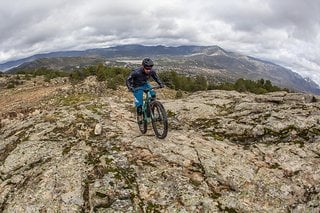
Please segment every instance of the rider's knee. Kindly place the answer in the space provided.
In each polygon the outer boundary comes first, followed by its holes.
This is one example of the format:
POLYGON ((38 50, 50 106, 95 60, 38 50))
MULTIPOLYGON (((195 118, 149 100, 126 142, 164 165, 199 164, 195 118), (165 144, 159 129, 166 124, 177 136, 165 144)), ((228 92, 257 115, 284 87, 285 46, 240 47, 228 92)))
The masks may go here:
POLYGON ((156 99, 156 94, 155 93, 151 93, 151 99, 154 100, 156 99))

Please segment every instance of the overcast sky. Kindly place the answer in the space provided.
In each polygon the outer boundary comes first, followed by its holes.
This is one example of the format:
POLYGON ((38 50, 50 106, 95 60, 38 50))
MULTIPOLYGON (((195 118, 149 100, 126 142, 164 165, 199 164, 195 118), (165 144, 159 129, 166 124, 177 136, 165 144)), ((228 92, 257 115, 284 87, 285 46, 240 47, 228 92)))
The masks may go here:
POLYGON ((304 77, 308 76, 314 80, 320 85, 320 0, 191 0, 160 0, 156 1, 146 0, 43 0, 0 0, 0 63, 29 56, 38 53, 65 50, 80 50, 101 47, 106 47, 124 44, 163 45, 169 46, 188 45, 217 45, 227 50, 236 52, 272 61, 289 68, 299 73, 304 77))

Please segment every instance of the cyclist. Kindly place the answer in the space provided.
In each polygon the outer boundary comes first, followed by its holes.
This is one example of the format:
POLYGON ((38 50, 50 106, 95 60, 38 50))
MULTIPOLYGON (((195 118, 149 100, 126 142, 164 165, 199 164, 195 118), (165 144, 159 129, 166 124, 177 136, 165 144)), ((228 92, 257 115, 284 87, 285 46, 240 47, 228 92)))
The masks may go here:
MULTIPOLYGON (((126 84, 129 90, 129 91, 133 92, 134 96, 135 108, 136 106, 138 115, 142 115, 143 94, 143 90, 150 88, 151 88, 151 86, 147 80, 151 77, 150 76, 158 83, 161 88, 165 86, 164 85, 153 68, 154 63, 153 62, 150 58, 144 58, 142 62, 142 66, 137 68, 133 69, 126 81, 126 84)), ((155 98, 156 94, 152 89, 150 92, 152 97, 155 98)))

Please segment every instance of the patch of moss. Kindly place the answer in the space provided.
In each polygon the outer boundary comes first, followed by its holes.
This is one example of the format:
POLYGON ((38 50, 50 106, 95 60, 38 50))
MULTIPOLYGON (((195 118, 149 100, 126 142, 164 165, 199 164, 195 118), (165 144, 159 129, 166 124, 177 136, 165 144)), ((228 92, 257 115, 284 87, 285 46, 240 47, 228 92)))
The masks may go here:
POLYGON ((214 131, 210 131, 206 132, 203 136, 207 137, 211 137, 216 140, 221 141, 223 141, 225 137, 222 133, 218 133, 214 131))
POLYGON ((82 122, 85 118, 83 114, 78 113, 77 112, 76 117, 75 123, 79 123, 82 122))
POLYGON ((176 93, 175 98, 178 99, 182 98, 183 96, 183 94, 181 90, 178 90, 176 93))
POLYGON ((65 155, 69 153, 71 151, 72 147, 74 147, 77 143, 79 141, 72 141, 70 142, 64 146, 64 148, 62 152, 63 155, 65 155))
POLYGON ((196 188, 200 186, 201 184, 201 182, 193 179, 191 177, 189 180, 189 183, 196 187, 196 188))
POLYGON ((249 144, 245 144, 243 147, 244 150, 250 150, 250 145, 249 144))
POLYGON ((44 115, 46 116, 42 116, 44 117, 42 118, 44 122, 55 123, 58 119, 56 116, 52 115, 44 115))
POLYGON ((320 129, 316 128, 312 128, 310 131, 314 134, 316 135, 320 135, 320 129))
POLYGON ((65 155, 69 153, 71 149, 71 146, 68 146, 64 148, 62 152, 62 155, 65 155))
POLYGON ((172 117, 176 116, 176 113, 170 110, 167 110, 167 115, 168 117, 172 117))
POLYGON ((295 144, 298 144, 299 146, 299 148, 303 148, 305 145, 303 141, 297 140, 292 142, 295 144))
POLYGON ((87 157, 87 163, 90 165, 98 165, 96 164, 100 163, 100 161, 99 156, 101 156, 96 154, 98 153, 89 153, 87 157))
POLYGON ((147 202, 146 211, 148 213, 152 213, 150 212, 155 213, 160 213, 162 208, 161 209, 161 205, 153 203, 149 201, 147 202))
POLYGON ((45 159, 40 159, 36 161, 31 163, 28 165, 29 169, 32 169, 40 165, 42 165, 52 160, 52 158, 47 158, 45 159))
POLYGON ((225 104, 222 106, 217 105, 217 109, 219 110, 219 115, 221 116, 231 114, 236 110, 234 110, 235 108, 235 104, 233 104, 227 105, 225 104))
POLYGON ((236 209, 227 207, 224 207, 221 202, 218 202, 218 207, 220 211, 230 213, 237 213, 238 211, 236 209))
POLYGON ((110 208, 114 201, 109 199, 104 203, 99 203, 98 205, 94 206, 93 211, 94 212, 98 212, 100 208, 101 209, 106 209, 110 208))
POLYGON ((108 139, 111 141, 115 141, 121 136, 117 134, 112 134, 114 135, 111 135, 108 139))
POLYGON ((108 197, 107 196, 107 194, 100 192, 96 192, 96 196, 102 198, 108 197))
POLYGON ((276 163, 273 164, 269 167, 272 169, 280 169, 281 168, 280 164, 276 163))
POLYGON ((133 183, 136 182, 136 172, 135 174, 134 169, 130 168, 119 168, 120 173, 123 178, 124 178, 127 185, 132 186, 133 183))
POLYGON ((215 200, 221 197, 222 196, 221 193, 216 192, 212 192, 210 195, 211 198, 215 200))
POLYGON ((292 130, 296 128, 293 126, 288 126, 288 127, 283 129, 279 131, 279 138, 282 139, 289 137, 292 130))
POLYGON ((66 96, 65 96, 58 98, 58 103, 61 105, 66 106, 70 106, 75 105, 79 103, 89 101, 94 99, 95 97, 93 95, 86 93, 82 93, 78 94, 73 94, 66 96))
POLYGON ((191 123, 192 128, 193 127, 199 129, 205 129, 216 126, 218 123, 219 125, 219 120, 214 118, 213 119, 199 118, 195 120, 191 123))
POLYGON ((15 85, 13 83, 9 83, 7 86, 7 89, 11 89, 15 88, 15 85))
POLYGON ((303 130, 299 132, 298 131, 298 136, 306 140, 307 141, 310 139, 309 134, 309 130, 307 129, 305 129, 303 130))
POLYGON ((2 149, 0 151, 0 165, 2 165, 3 164, 5 160, 10 154, 19 144, 28 140, 29 139, 29 135, 27 135, 26 130, 21 130, 20 132, 16 133, 13 132, 12 134, 7 137, 9 137, 13 135, 15 135, 19 138, 16 141, 9 143, 2 149))
POLYGON ((119 146, 112 146, 111 150, 113 151, 117 151, 117 152, 121 151, 121 147, 119 146))
POLYGON ((105 160, 106 164, 109 164, 113 162, 113 159, 106 157, 105 160))
POLYGON ((277 132, 269 128, 264 128, 264 135, 276 135, 277 133, 277 132))
POLYGON ((156 168, 157 166, 154 164, 148 161, 144 161, 141 163, 145 166, 148 166, 156 168))
MULTIPOLYGON (((114 174, 118 173, 118 171, 117 167, 107 166, 107 167, 103 169, 104 174, 105 174, 116 173, 114 174)), ((117 176, 117 179, 121 179, 121 177, 117 176)))
POLYGON ((87 107, 85 108, 91 111, 96 114, 100 115, 104 114, 101 112, 102 106, 102 104, 95 104, 91 105, 85 106, 87 107))

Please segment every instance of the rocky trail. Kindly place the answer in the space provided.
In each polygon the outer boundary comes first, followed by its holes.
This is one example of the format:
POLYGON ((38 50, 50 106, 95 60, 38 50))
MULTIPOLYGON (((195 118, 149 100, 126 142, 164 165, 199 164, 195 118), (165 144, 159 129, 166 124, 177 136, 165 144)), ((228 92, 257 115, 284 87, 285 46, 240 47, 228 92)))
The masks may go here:
POLYGON ((281 92, 264 95, 243 94, 235 92, 217 91, 197 92, 179 99, 172 99, 167 91, 159 92, 159 97, 167 110, 170 126, 168 136, 164 140, 156 139, 149 124, 147 134, 141 135, 136 124, 131 95, 123 88, 116 91, 107 91, 100 95, 96 93, 97 83, 88 82, 77 87, 61 87, 54 96, 45 99, 31 110, 25 110, 23 115, 3 118, 0 133, 0 212, 320 212, 320 99, 311 95, 281 92))

